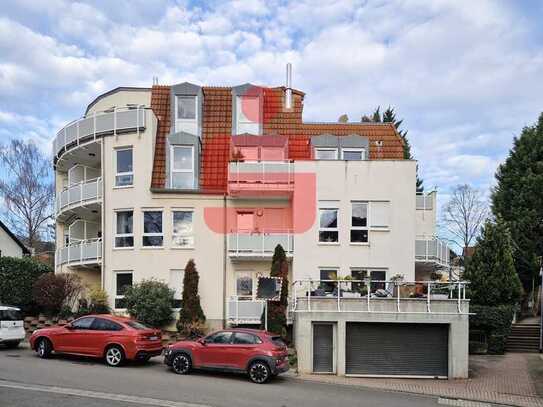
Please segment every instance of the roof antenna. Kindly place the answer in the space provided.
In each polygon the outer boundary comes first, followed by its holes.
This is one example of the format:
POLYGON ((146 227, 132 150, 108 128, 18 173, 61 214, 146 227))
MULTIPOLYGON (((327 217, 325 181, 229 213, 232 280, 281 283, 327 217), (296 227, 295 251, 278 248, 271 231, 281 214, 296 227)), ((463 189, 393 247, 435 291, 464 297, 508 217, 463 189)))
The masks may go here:
POLYGON ((292 65, 290 62, 286 64, 286 79, 285 100, 285 108, 287 109, 291 109, 292 107, 292 87, 291 89, 292 83, 292 65))

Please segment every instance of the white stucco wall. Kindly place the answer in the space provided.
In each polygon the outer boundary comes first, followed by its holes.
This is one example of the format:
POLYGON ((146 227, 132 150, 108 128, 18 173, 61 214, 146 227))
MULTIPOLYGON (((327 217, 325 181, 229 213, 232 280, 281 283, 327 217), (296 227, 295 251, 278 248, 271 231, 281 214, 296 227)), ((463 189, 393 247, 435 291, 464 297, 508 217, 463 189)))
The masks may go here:
POLYGON ((151 89, 146 90, 120 90, 104 97, 97 101, 89 110, 87 114, 89 114, 106 110, 112 107, 124 107, 129 104, 135 104, 147 106, 150 106, 151 94, 151 89))
POLYGON ((415 185, 416 162, 403 160, 399 161, 313 161, 296 162, 296 172, 316 173, 317 179, 317 201, 324 201, 333 202, 339 209, 339 244, 323 244, 318 242, 318 202, 315 223, 307 232, 295 235, 294 241, 295 253, 293 264, 293 279, 320 279, 320 268, 338 268, 338 276, 349 276, 351 268, 386 269, 388 278, 396 274, 403 274, 407 280, 414 280, 415 238, 415 185), (389 201, 389 228, 385 230, 370 230, 367 244, 350 244, 351 201, 389 201))
POLYGON ((432 204, 430 209, 416 209, 415 213, 416 219, 416 235, 419 237, 430 237, 435 236, 436 232, 437 202, 437 192, 433 191, 426 196, 432 200, 432 204))
POLYGON ((0 227, 0 244, 1 256, 18 257, 18 258, 23 257, 23 251, 21 247, 8 235, 4 229, 0 227))

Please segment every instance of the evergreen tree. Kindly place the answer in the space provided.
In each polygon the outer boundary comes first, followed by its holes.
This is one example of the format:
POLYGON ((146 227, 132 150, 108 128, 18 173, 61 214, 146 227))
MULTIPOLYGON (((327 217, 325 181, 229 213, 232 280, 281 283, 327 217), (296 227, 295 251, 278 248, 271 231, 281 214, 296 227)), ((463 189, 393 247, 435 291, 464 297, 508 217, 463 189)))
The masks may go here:
MULTIPOLYGON (((407 135, 408 131, 399 129, 404 119, 398 120, 396 116, 394 109, 389 106, 381 115, 380 110, 380 106, 378 106, 370 118, 365 115, 362 116, 361 121, 362 122, 393 123, 401 138, 403 142, 403 158, 409 160, 413 160, 414 158, 411 152, 411 148, 407 135)), ((417 166, 416 191, 419 192, 424 192, 423 180, 418 176, 418 163, 417 166)))
POLYGON ((193 323, 204 323, 206 319, 200 303, 200 297, 198 293, 199 274, 198 273, 193 259, 190 259, 185 268, 183 283, 182 302, 182 307, 179 314, 179 319, 177 323, 177 329, 182 332, 185 327, 193 323))
POLYGON ((508 229, 503 221, 499 220, 495 223, 488 221, 482 229, 481 234, 477 241, 474 254, 466 266, 463 278, 471 283, 468 287, 468 294, 472 304, 486 306, 514 305, 519 301, 521 294, 521 284, 514 267, 512 240, 508 229))
POLYGON ((349 119, 347 114, 343 114, 338 118, 338 122, 341 123, 348 123, 349 119))
MULTIPOLYGON (((280 301, 268 301, 267 309, 268 315, 268 331, 284 336, 286 335, 286 314, 288 303, 288 264, 285 252, 281 245, 279 243, 275 249, 272 261, 270 276, 273 277, 282 277, 282 283, 280 301)), ((264 326, 264 313, 262 316, 261 325, 264 326)))
POLYGON ((539 117, 537 124, 523 129, 520 137, 514 139, 513 146, 506 161, 500 165, 496 174, 497 184, 492 195, 492 209, 495 216, 503 219, 507 224, 511 232, 515 250, 514 255, 515 267, 526 293, 532 292, 533 287, 537 286, 538 272, 538 257, 543 256, 543 112, 539 117))

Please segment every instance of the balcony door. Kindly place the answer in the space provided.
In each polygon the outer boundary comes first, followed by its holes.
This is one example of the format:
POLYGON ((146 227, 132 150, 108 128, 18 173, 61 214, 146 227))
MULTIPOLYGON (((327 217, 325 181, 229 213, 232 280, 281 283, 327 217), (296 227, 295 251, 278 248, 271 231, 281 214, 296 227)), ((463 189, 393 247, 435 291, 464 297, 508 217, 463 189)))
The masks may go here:
POLYGON ((248 234, 252 233, 255 229, 255 221, 254 212, 248 211, 241 211, 237 213, 237 232, 239 233, 248 234))

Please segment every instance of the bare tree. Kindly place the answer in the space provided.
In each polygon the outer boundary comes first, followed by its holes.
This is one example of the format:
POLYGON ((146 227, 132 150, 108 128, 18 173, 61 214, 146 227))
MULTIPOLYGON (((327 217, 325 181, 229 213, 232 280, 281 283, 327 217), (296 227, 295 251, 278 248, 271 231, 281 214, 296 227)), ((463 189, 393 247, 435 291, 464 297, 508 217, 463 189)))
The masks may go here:
POLYGON ((464 249, 472 244, 480 231, 480 228, 489 215, 488 204, 481 191, 466 184, 462 185, 457 185, 453 190, 451 198, 444 207, 443 212, 443 221, 452 237, 452 240, 464 249))
POLYGON ((29 247, 33 248, 40 239, 42 232, 46 229, 47 223, 52 217, 52 211, 54 192, 54 185, 51 172, 52 168, 50 162, 35 144, 14 139, 6 145, 0 146, 0 162, 3 167, 4 176, 0 180, 0 195, 4 201, 5 219, 13 232, 24 239, 29 247))

